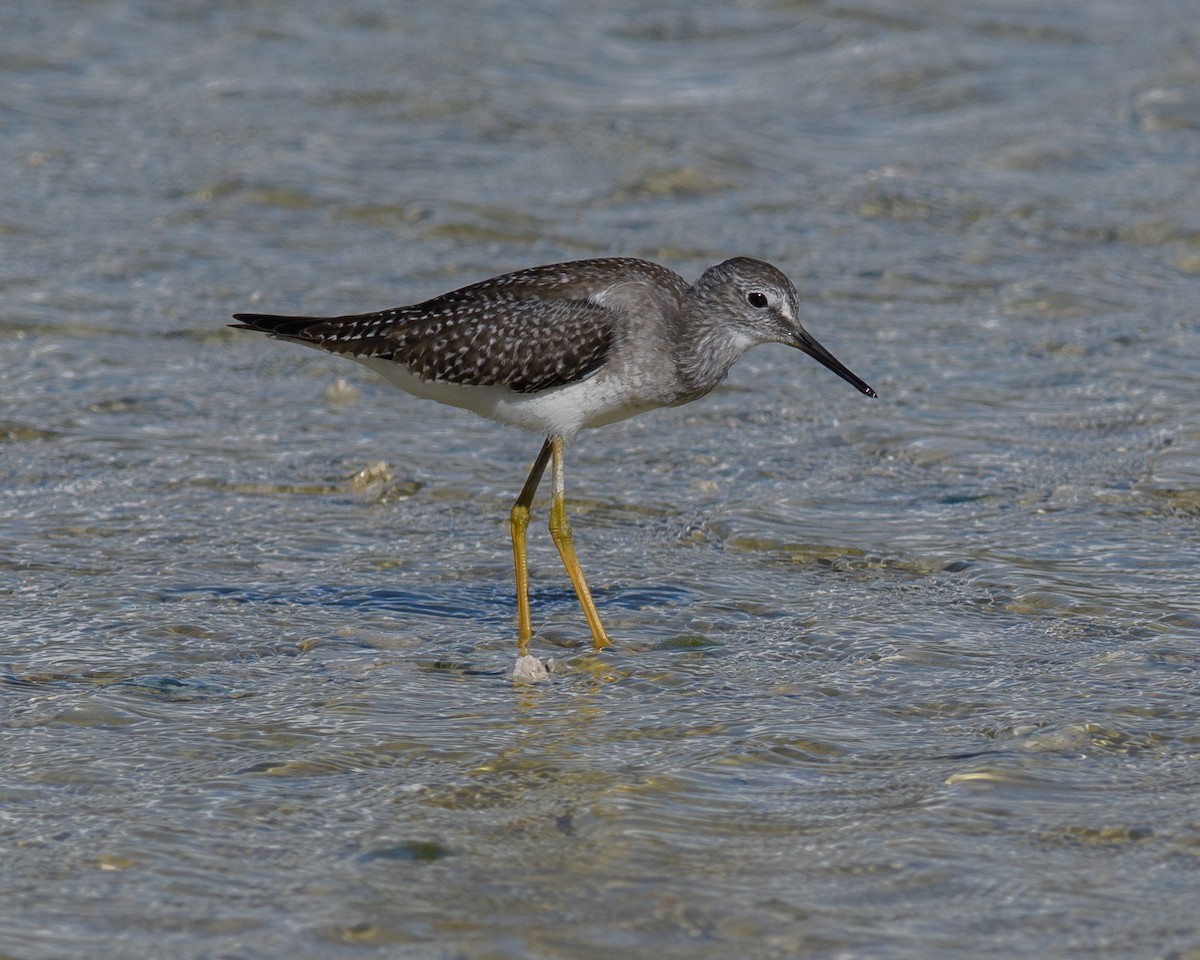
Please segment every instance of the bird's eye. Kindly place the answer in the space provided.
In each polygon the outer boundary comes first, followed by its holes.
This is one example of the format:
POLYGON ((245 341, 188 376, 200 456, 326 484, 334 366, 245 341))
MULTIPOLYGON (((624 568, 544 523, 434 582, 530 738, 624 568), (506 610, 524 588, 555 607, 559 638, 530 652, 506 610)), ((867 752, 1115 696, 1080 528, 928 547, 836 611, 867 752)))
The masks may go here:
POLYGON ((769 302, 767 297, 763 292, 755 291, 748 294, 746 298, 749 305, 755 308, 760 309, 766 308, 769 302))

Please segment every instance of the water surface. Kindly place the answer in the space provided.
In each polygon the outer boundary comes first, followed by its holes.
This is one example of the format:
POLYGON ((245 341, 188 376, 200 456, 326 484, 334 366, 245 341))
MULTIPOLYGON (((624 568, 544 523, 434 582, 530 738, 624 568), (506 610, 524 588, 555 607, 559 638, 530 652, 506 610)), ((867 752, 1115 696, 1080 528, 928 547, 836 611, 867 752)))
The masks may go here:
POLYGON ((1194 311, 1200 264, 1200 22, 1187 2, 939 3, 548 4, 147 4, 10 3, 0 15, 0 295, 0 846, 0 954, 16 958, 107 957, 1195 957, 1200 664, 1200 343, 1194 311), (506 515, 540 440, 400 395, 347 362, 223 328, 234 310, 345 312, 394 306, 529 263, 612 254, 649 256, 690 276, 734 253, 768 258, 797 281, 810 330, 881 394, 872 402, 797 352, 774 346, 747 354, 725 388, 699 403, 586 434, 570 454, 568 480, 578 547, 615 646, 598 657, 537 510, 531 540, 536 654, 556 661, 550 684, 510 684, 515 629, 506 515))

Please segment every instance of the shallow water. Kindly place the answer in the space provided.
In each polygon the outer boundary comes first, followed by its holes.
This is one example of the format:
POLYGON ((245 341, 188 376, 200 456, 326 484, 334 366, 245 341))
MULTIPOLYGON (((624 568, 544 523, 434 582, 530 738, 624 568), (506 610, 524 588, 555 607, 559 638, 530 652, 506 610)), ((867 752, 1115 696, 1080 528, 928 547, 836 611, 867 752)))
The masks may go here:
POLYGON ((1194 313, 1200 262, 1200 22, 1187 2, 943 3, 548 4, 141 4, 9 3, 0 15, 0 246, 0 585, 0 957, 65 957, 1196 957, 1200 662, 1200 340, 1194 313), (769 258, 798 282, 811 331, 881 394, 871 402, 794 350, 756 349, 709 399, 586 434, 570 454, 567 477, 578 547, 615 646, 596 657, 538 511, 531 533, 536 655, 556 661, 549 684, 511 685, 515 629, 506 515, 540 440, 405 398, 346 362, 224 329, 234 310, 357 311, 412 301, 523 264, 619 253, 660 259, 689 276, 733 253, 769 258))

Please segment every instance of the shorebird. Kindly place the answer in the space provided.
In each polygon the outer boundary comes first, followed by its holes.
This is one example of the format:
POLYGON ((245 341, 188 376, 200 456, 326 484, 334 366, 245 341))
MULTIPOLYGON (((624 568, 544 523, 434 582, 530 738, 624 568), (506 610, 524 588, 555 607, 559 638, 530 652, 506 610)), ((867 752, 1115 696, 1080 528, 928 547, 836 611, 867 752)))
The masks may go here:
POLYGON ((518 614, 518 653, 526 656, 533 633, 528 592, 526 536, 532 502, 548 463, 552 465, 552 501, 548 527, 585 615, 596 651, 610 645, 575 551, 565 504, 564 458, 566 448, 582 429, 606 425, 653 409, 688 404, 715 389, 747 348, 775 341, 803 350, 870 398, 876 391, 839 361, 801 325, 797 291, 780 269, 759 260, 738 256, 706 269, 693 285, 662 265, 634 258, 599 258, 533 267, 487 279, 413 305, 362 314, 332 317, 307 317, 238 313, 235 326, 311 346, 358 361, 407 393, 465 409, 495 421, 546 437, 510 513, 518 614))

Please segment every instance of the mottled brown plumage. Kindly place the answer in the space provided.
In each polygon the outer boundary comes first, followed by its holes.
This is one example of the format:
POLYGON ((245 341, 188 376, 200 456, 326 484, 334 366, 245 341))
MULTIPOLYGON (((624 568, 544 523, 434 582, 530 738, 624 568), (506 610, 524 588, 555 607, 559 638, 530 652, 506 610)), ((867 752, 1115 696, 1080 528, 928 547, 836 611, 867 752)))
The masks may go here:
POLYGON ((607 258, 579 262, 588 266, 582 271, 571 263, 534 267, 479 282, 418 304, 365 314, 326 318, 236 314, 242 326, 319 346, 331 352, 356 359, 375 358, 404 365, 423 380, 475 386, 501 386, 524 394, 574 382, 594 373, 606 360, 623 323, 621 313, 592 300, 616 282, 639 278, 682 292, 687 285, 672 272, 651 263, 630 258, 607 258))

